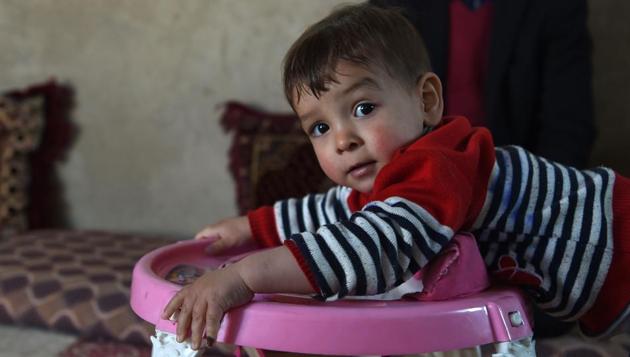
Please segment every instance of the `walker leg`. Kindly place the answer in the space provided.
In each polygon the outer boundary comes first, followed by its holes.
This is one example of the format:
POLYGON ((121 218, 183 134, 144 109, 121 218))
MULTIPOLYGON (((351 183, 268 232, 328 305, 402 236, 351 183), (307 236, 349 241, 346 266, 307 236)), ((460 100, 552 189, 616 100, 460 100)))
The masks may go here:
POLYGON ((535 343, 532 337, 530 336, 517 341, 501 342, 494 344, 497 353, 492 354, 492 357, 536 357, 535 347, 535 343))
POLYGON ((155 329, 155 336, 150 336, 152 343, 152 357, 168 357, 172 356, 183 357, 200 357, 203 353, 203 348, 196 351, 192 349, 191 342, 187 341, 180 343, 176 341, 176 335, 155 329))

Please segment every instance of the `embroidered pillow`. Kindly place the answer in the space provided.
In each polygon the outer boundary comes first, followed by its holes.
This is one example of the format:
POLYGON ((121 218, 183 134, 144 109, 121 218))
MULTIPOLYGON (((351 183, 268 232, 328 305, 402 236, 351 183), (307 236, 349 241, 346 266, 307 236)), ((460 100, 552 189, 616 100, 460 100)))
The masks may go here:
POLYGON ((46 228, 63 228, 68 226, 63 191, 56 170, 57 164, 64 159, 74 139, 76 132, 75 124, 71 120, 71 114, 74 107, 74 90, 69 85, 60 83, 52 79, 45 82, 32 85, 23 89, 13 90, 3 95, 19 106, 23 106, 34 100, 41 101, 41 115, 43 122, 43 129, 41 133, 39 147, 29 153, 28 168, 30 173, 28 192, 27 220, 29 229, 46 228))
POLYGON ((10 98, 2 96, 0 100, 0 232, 4 235, 24 230, 27 226, 27 209, 29 201, 28 194, 30 179, 30 173, 29 156, 39 145, 44 124, 43 101, 41 97, 35 97, 20 101, 15 101, 10 98))
POLYGON ((293 197, 300 197, 310 193, 323 191, 332 186, 332 182, 327 178, 320 168, 308 139, 300 127, 297 117, 292 114, 267 113, 236 102, 228 102, 225 107, 221 122, 225 130, 234 134, 229 154, 229 167, 236 184, 238 208, 241 214, 260 206, 272 204, 278 200, 293 197))

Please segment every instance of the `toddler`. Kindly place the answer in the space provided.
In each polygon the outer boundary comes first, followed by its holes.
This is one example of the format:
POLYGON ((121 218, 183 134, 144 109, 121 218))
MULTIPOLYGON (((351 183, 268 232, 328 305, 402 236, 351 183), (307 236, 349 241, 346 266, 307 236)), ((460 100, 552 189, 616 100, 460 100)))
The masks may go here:
POLYGON ((161 317, 167 318, 177 311, 177 339, 182 342, 190 328, 193 348, 199 348, 204 331, 211 345, 223 315, 230 308, 249 302, 255 293, 310 293, 322 299, 337 299, 349 295, 371 295, 383 293, 405 282, 443 249, 458 230, 473 231, 490 272, 526 288, 543 311, 566 320, 578 320, 584 333, 591 336, 610 335, 624 321, 630 296, 630 282, 627 271, 630 266, 630 218, 630 181, 607 168, 580 171, 537 157, 517 146, 495 148, 488 130, 471 126, 465 117, 444 117, 441 80, 432 72, 421 38, 412 25, 396 11, 362 4, 342 7, 306 30, 286 54, 284 66, 284 91, 312 144, 322 170, 338 185, 325 193, 277 202, 273 207, 262 207, 244 216, 225 220, 202 229, 195 238, 214 237, 218 240, 210 246, 212 254, 254 243, 271 248, 251 255, 220 270, 208 272, 176 294, 167 305, 161 317))

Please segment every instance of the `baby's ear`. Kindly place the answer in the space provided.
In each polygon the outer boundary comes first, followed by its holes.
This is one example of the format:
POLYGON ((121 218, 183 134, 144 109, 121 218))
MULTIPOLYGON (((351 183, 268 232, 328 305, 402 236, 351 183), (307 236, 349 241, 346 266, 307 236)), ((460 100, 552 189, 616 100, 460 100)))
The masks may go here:
POLYGON ((422 104, 422 109, 424 113, 424 124, 427 126, 434 126, 438 124, 443 116, 444 104, 442 92, 442 85, 438 76, 432 72, 427 72, 419 78, 416 85, 416 89, 421 98, 422 104))

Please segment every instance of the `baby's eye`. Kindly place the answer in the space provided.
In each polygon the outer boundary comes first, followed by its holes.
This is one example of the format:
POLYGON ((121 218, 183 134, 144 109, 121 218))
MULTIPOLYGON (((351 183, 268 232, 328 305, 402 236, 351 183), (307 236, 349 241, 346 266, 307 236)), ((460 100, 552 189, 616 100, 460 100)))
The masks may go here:
POLYGON ((374 110, 375 106, 374 104, 367 102, 363 102, 365 103, 360 103, 355 107, 353 115, 357 117, 362 117, 366 116, 372 112, 374 110))
POLYGON ((311 136, 317 137, 322 135, 328 131, 329 130, 329 126, 327 124, 321 123, 316 123, 316 124, 312 126, 310 132, 311 136))

